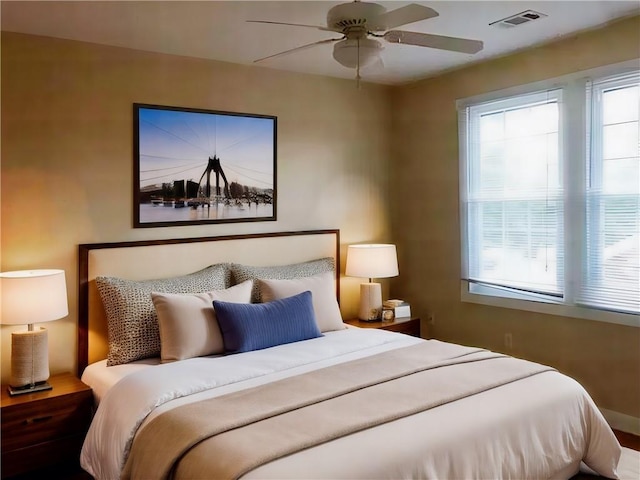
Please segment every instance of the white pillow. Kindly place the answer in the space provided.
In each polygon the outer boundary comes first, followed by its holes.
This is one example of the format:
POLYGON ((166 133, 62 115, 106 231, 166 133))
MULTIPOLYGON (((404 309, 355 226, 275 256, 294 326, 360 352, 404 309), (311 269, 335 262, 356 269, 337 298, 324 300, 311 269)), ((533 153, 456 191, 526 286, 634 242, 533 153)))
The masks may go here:
POLYGON ((227 289, 195 294, 177 294, 153 292, 151 296, 158 318, 161 348, 161 362, 168 362, 202 356, 224 353, 224 344, 213 306, 213 300, 217 300, 236 303, 250 303, 253 281, 250 280, 227 289))
POLYGON ((275 279, 258 279, 257 281, 262 301, 272 301, 292 296, 307 291, 311 291, 313 308, 320 331, 323 332, 345 329, 336 297, 336 289, 333 272, 326 272, 314 276, 292 279, 281 280, 275 279))

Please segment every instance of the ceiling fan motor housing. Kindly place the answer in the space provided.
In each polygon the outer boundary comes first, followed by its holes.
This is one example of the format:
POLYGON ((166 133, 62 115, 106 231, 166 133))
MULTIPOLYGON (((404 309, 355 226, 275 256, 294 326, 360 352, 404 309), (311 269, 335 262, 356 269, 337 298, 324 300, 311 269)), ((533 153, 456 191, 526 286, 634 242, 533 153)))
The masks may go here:
POLYGON ((386 26, 377 24, 376 20, 386 12, 386 8, 378 4, 357 1, 338 5, 330 9, 327 15, 327 24, 328 28, 344 32, 353 27, 364 27, 369 31, 381 31, 385 30, 386 26))

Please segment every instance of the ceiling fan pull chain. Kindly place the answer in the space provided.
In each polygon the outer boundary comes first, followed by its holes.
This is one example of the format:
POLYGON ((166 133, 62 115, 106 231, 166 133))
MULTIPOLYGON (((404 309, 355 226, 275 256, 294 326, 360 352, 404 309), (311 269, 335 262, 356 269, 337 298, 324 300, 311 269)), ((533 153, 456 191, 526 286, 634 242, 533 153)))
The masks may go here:
POLYGON ((357 40, 357 55, 356 76, 356 85, 359 90, 360 88, 360 39, 359 37, 357 40))

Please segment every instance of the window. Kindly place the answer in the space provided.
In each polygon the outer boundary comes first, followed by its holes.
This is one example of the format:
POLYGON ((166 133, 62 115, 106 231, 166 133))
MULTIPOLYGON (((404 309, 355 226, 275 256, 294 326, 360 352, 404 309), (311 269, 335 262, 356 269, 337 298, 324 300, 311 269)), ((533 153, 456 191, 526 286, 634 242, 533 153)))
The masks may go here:
POLYGON ((591 135, 588 182, 586 186, 586 254, 584 259, 582 285, 578 293, 577 302, 591 306, 640 313, 640 159, 639 146, 640 89, 637 78, 622 78, 594 82, 592 88, 588 89, 592 112, 591 135))
POLYGON ((532 307, 532 303, 563 306, 564 310, 555 312, 565 315, 585 316, 580 313, 606 311, 632 315, 631 324, 639 325, 640 301, 640 72, 610 76, 567 78, 486 99, 471 99, 460 102, 462 258, 463 299, 514 307, 495 298, 521 302, 515 308, 554 312, 532 307), (492 301, 478 300, 483 297, 495 297, 492 301))

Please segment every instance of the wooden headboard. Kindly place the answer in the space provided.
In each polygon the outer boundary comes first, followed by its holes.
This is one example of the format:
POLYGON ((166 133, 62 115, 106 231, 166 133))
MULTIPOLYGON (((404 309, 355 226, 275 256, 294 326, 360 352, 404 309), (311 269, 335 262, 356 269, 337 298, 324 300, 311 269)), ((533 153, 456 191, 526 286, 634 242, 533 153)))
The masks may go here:
POLYGON ((206 237, 164 240, 138 241, 79 245, 78 340, 78 376, 88 364, 106 358, 108 349, 107 336, 107 322, 95 282, 96 276, 111 276, 135 280, 156 279, 188 274, 216 263, 231 262, 257 266, 286 265, 326 257, 334 257, 336 266, 336 294, 339 298, 340 241, 338 229, 206 237))

